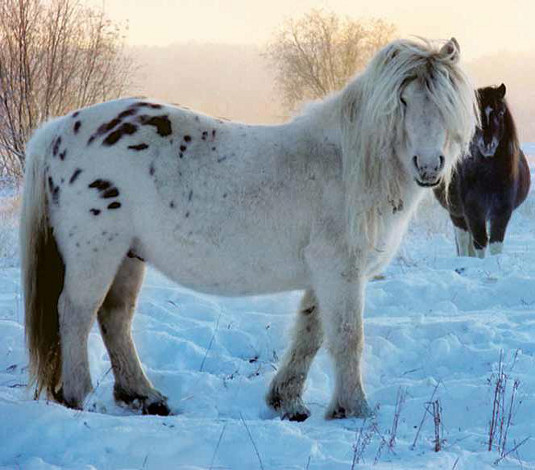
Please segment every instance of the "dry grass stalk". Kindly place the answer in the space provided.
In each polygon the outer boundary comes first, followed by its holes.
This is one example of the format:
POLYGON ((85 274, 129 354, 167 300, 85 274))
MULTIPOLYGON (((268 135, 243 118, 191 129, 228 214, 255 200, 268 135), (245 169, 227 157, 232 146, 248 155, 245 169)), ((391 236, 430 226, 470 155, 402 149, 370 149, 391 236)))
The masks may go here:
POLYGON ((411 446, 410 447, 411 450, 414 450, 416 446, 417 442, 427 415, 431 414, 429 408, 429 404, 433 402, 436 393, 441 382, 438 382, 435 386, 429 401, 425 404, 425 409, 421 420, 419 425, 413 442, 411 446))
POLYGON ((432 406, 432 412, 434 424, 434 451, 439 452, 442 447, 441 431, 442 417, 442 408, 438 399, 429 404, 432 406))

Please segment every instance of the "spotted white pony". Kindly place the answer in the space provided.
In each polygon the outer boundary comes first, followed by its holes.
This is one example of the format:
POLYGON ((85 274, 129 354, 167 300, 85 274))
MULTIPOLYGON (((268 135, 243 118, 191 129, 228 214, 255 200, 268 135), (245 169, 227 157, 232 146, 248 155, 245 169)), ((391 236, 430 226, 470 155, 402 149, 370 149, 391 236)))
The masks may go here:
POLYGON ((301 397, 310 364, 325 338, 334 362, 336 383, 327 418, 363 417, 370 413, 361 379, 364 292, 367 280, 390 260, 421 197, 447 175, 470 141, 477 121, 474 89, 460 66, 458 43, 453 39, 444 43, 401 40, 393 42, 377 53, 364 72, 353 79, 343 90, 306 108, 302 115, 281 126, 253 126, 219 120, 196 112, 143 99, 123 99, 89 107, 49 122, 36 132, 27 146, 27 166, 21 225, 22 267, 31 376, 38 397, 42 392, 72 408, 81 408, 92 387, 88 362, 87 337, 96 316, 115 372, 115 400, 142 407, 144 413, 169 414, 166 398, 154 388, 143 371, 129 330, 147 262, 183 286, 207 293, 226 296, 241 296, 301 289, 305 291, 292 342, 267 394, 267 403, 287 419, 302 420, 310 415, 301 397))

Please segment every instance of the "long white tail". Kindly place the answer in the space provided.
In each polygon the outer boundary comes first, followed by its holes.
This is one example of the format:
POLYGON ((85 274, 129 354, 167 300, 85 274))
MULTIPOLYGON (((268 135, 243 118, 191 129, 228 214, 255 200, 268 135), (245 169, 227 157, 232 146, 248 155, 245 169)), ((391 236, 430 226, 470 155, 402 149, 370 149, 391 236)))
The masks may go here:
POLYGON ((64 277, 64 265, 53 235, 47 215, 47 202, 45 164, 45 155, 51 150, 51 143, 57 121, 46 125, 37 131, 28 143, 26 153, 26 166, 20 227, 21 267, 25 312, 25 330, 30 362, 30 386, 35 386, 35 397, 38 398, 44 388, 50 397, 55 394, 61 382, 61 352, 58 313, 58 300, 63 287, 64 277))

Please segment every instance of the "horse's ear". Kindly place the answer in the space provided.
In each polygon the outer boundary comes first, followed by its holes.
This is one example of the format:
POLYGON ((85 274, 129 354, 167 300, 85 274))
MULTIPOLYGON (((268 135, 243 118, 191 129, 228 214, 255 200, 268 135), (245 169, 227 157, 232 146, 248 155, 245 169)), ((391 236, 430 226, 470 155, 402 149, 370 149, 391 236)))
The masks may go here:
POLYGON ((452 37, 452 38, 443 45, 439 53, 445 58, 449 59, 451 62, 456 63, 459 61, 460 55, 460 48, 459 44, 456 39, 452 37))
POLYGON ((505 97, 506 91, 506 87, 504 83, 502 83, 496 90, 500 99, 502 99, 505 97))

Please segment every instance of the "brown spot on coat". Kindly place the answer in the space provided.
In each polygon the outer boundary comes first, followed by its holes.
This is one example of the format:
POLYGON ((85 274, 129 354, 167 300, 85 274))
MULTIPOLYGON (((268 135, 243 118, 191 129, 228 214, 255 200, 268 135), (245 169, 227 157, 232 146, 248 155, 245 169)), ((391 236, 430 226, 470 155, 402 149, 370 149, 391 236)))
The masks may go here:
POLYGON ((117 209, 121 207, 121 203, 117 202, 112 202, 114 203, 109 204, 107 208, 110 210, 117 209))
POLYGON ((111 198, 119 196, 119 192, 117 188, 113 187, 105 191, 101 196, 103 198, 111 198))
POLYGON ((81 121, 77 120, 74 125, 73 128, 73 130, 75 134, 78 133, 79 130, 81 126, 81 121))
POLYGON ((101 125, 97 130, 97 135, 101 135, 106 133, 110 131, 115 128, 115 127, 121 123, 121 119, 117 118, 114 118, 114 119, 108 122, 101 125))
POLYGON ((95 208, 91 209, 90 210, 90 214, 91 212, 94 216, 98 216, 99 215, 101 211, 98 209, 93 209, 95 208))
POLYGON ((149 146, 145 143, 140 143, 142 144, 132 145, 128 146, 128 149, 135 150, 135 151, 139 151, 147 149, 149 146))
POLYGON ((78 168, 73 172, 73 173, 69 181, 69 184, 73 184, 82 172, 82 170, 78 168))
POLYGON ((101 191, 108 190, 106 189, 110 188, 111 184, 108 180, 97 179, 88 185, 89 188, 93 188, 98 190, 101 191))
POLYGON ((154 116, 150 117, 145 115, 140 117, 140 121, 143 125, 147 125, 154 126, 158 134, 163 137, 170 135, 172 131, 171 121, 169 119, 167 115, 154 116))
POLYGON ((59 186, 55 186, 53 179, 49 175, 48 180, 48 184, 50 192, 52 197, 52 202, 56 205, 60 204, 59 203, 59 193, 60 189, 59 186))
POLYGON ((130 123, 123 123, 118 129, 110 133, 103 141, 103 145, 109 146, 113 145, 119 141, 124 135, 130 135, 134 134, 137 130, 136 126, 130 123))
POLYGON ((190 135, 185 135, 184 137, 184 141, 188 143, 191 142, 192 139, 190 135))
POLYGON ((62 139, 61 136, 58 136, 55 141, 53 145, 53 155, 55 156, 58 154, 62 139))
POLYGON ((122 119, 129 116, 133 116, 133 115, 137 114, 138 110, 134 108, 130 108, 120 113, 117 117, 118 119, 122 119))
POLYGON ((97 129, 95 133, 92 134, 88 140, 88 145, 92 143, 96 138, 112 130, 119 125, 122 121, 118 118, 114 118, 114 119, 108 122, 103 124, 97 129))

